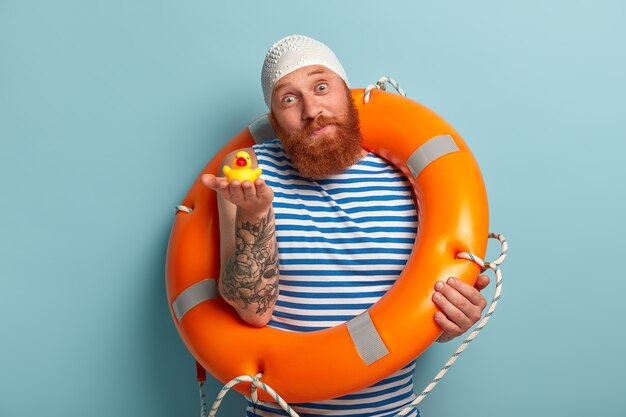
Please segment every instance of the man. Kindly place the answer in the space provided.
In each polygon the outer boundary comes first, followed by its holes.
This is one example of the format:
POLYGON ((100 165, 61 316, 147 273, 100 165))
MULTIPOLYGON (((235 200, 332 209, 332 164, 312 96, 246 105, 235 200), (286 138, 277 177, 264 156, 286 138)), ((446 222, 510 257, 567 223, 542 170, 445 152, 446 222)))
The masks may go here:
MULTIPOLYGON (((417 217, 408 181, 392 164, 362 148, 357 113, 351 98, 346 74, 338 59, 326 45, 305 36, 293 35, 277 41, 266 55, 262 73, 263 92, 278 139, 245 150, 252 156, 253 165, 263 168, 263 176, 253 182, 227 181, 209 174, 202 177, 204 184, 218 193, 222 271, 219 283, 220 294, 246 322, 254 326, 268 325, 292 331, 311 331, 338 325, 365 311, 383 295, 400 273, 410 254, 416 235, 417 217)), ((333 400, 295 405, 294 409, 301 415, 390 416, 414 399, 412 378, 415 362, 366 390, 333 400)), ((489 284, 487 276, 479 276, 475 288, 451 277, 436 283, 433 300, 440 310, 434 318, 443 331, 440 341, 447 341, 462 334, 478 321, 487 302, 479 292, 489 284)), ((280 410, 271 404, 249 402, 248 416, 280 416, 280 410)), ((223 161, 232 161, 232 152, 223 161)))

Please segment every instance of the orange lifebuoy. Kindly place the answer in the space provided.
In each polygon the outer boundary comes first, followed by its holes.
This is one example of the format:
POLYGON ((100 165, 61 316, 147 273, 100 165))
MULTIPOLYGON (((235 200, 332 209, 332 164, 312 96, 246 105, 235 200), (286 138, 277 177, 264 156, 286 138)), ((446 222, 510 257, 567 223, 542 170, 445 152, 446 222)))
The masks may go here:
MULTIPOLYGON (((468 147, 454 129, 431 110, 409 99, 382 91, 372 91, 369 103, 363 104, 364 89, 356 89, 351 91, 358 111, 365 148, 385 158, 400 168, 412 183, 419 215, 419 227, 415 246, 406 267, 390 290, 365 313, 339 326, 309 333, 295 333, 268 327, 255 328, 242 321, 232 307, 219 297, 216 283, 220 272, 219 231, 215 193, 204 186, 198 177, 181 205, 190 209, 178 212, 171 233, 167 255, 166 280, 168 299, 176 327, 189 350, 201 365, 223 383, 237 376, 263 374, 262 380, 274 389, 288 402, 306 402, 338 397, 371 385, 403 367, 425 350, 442 332, 433 319, 437 309, 431 300, 435 281, 453 276, 473 285, 480 270, 476 264, 455 257, 459 252, 470 252, 484 258, 488 233, 487 197, 480 171, 468 147)), ((268 126, 266 118, 241 131, 212 159, 202 172, 217 174, 220 162, 228 152, 254 144, 253 136, 268 126)), ((241 393, 250 394, 248 383, 237 388, 241 393)), ((269 396, 261 394, 260 399, 274 401, 269 396)))

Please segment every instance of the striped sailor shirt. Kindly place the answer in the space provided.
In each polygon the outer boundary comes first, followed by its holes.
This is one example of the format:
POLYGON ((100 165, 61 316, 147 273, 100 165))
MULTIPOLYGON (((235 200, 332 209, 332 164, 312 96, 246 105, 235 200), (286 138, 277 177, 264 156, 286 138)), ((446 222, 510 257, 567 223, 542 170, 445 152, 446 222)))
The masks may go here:
MULTIPOLYGON (((393 285, 410 256, 416 235, 417 216, 409 182, 396 167, 378 156, 370 153, 341 174, 317 181, 301 178, 278 140, 271 141, 253 146, 263 178, 274 191, 273 209, 275 213, 280 275, 278 299, 269 326, 289 331, 305 332, 319 330, 339 325, 353 318, 371 307, 393 285)), ((415 398, 413 391, 414 361, 401 370, 366 389, 338 398, 319 402, 290 404, 301 417, 314 416, 391 417, 415 398)), ((275 404, 262 402, 255 404, 248 398, 247 417, 288 415, 275 404)), ((419 413, 415 410, 408 416, 415 417, 419 413)))

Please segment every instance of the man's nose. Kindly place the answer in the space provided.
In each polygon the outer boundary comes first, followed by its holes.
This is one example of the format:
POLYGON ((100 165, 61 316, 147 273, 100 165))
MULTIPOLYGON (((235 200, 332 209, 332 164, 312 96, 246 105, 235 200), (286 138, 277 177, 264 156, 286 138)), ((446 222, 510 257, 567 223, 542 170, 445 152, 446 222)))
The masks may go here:
POLYGON ((303 120, 310 119, 314 119, 322 113, 323 109, 322 103, 320 101, 316 96, 312 95, 305 95, 301 98, 303 103, 302 116, 303 120))

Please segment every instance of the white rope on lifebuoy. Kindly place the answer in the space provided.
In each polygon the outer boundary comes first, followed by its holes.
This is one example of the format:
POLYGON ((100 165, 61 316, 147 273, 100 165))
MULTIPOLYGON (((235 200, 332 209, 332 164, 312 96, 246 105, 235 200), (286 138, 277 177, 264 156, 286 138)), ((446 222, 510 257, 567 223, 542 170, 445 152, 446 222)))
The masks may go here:
POLYGON ((405 416, 413 410, 435 387, 458 358, 459 356, 476 337, 487 324, 495 309, 500 298, 502 283, 502 274, 498 266, 505 260, 508 250, 508 245, 505 239, 502 235, 495 233, 490 233, 489 237, 500 241, 502 250, 500 256, 494 261, 490 262, 486 262, 480 258, 468 252, 458 253, 457 258, 473 261, 481 267, 483 272, 489 269, 494 270, 496 277, 496 285, 493 297, 487 313, 481 320, 474 330, 461 344, 443 367, 433 379, 411 404, 407 406, 393 417, 398 417, 405 416))
POLYGON ((201 411, 200 413, 201 417, 207 417, 206 401, 205 397, 204 388, 204 381, 199 381, 198 383, 199 387, 200 401, 201 411))
POLYGON ((176 208, 176 213, 181 212, 185 212, 189 214, 193 211, 193 209, 184 205, 177 205, 176 208))
POLYGON ((210 410, 209 417, 215 417, 218 409, 226 393, 234 386, 242 382, 248 382, 252 384, 251 393, 251 397, 255 405, 258 401, 257 388, 261 388, 276 400, 283 410, 287 412, 292 417, 300 417, 271 387, 261 381, 262 374, 254 376, 245 375, 237 377, 228 382, 220 391, 210 410))
POLYGON ((375 84, 368 85, 365 89, 363 101, 365 104, 369 103, 370 98, 370 94, 373 89, 378 89, 386 92, 385 82, 391 84, 401 96, 406 97, 406 93, 404 91, 395 80, 391 78, 386 76, 382 76, 375 84))

